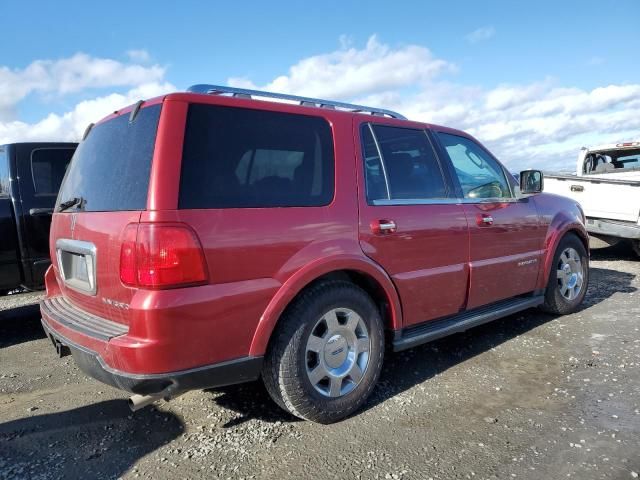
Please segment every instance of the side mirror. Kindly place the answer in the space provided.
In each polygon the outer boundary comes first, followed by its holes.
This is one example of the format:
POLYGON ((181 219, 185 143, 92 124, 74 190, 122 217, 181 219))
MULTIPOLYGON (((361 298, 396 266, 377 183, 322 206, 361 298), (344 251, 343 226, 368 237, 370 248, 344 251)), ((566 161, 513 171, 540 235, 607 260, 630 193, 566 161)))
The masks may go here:
POLYGON ((520 172, 519 181, 520 179, 520 190, 521 194, 534 194, 539 193, 543 191, 544 184, 543 173, 539 170, 525 170, 520 172))

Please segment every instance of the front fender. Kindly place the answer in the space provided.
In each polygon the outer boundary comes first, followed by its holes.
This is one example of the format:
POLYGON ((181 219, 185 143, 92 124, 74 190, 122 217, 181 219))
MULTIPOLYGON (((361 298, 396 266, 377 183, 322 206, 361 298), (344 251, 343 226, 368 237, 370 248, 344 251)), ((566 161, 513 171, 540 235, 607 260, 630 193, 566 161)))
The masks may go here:
POLYGON ((315 260, 297 271, 286 280, 268 305, 260 319, 253 338, 250 349, 250 356, 260 356, 265 354, 271 335, 280 317, 289 303, 308 285, 318 278, 329 273, 338 271, 351 270, 367 275, 374 279, 383 288, 390 309, 391 329, 400 329, 402 324, 402 315, 400 302, 398 294, 391 280, 385 271, 377 264, 363 255, 351 254, 341 254, 315 260))

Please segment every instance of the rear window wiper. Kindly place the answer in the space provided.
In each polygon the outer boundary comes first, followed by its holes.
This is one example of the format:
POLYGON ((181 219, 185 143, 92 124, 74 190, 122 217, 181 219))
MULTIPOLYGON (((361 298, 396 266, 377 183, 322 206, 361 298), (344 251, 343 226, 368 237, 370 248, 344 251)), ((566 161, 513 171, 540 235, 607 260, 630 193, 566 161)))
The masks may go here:
POLYGON ((60 203, 58 210, 58 212, 61 212, 70 208, 76 205, 78 205, 80 209, 84 203, 84 199, 81 197, 73 197, 73 198, 66 201, 60 203))

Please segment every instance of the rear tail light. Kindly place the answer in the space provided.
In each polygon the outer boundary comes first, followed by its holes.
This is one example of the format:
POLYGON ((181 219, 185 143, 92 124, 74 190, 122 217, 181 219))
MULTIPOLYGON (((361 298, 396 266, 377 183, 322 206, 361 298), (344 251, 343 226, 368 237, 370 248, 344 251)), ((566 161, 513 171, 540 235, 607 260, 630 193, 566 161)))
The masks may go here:
POLYGON ((126 285, 158 289, 200 284, 207 281, 207 270, 202 247, 195 233, 185 225, 165 224, 143 224, 129 224, 124 231, 120 255, 120 279, 126 285))

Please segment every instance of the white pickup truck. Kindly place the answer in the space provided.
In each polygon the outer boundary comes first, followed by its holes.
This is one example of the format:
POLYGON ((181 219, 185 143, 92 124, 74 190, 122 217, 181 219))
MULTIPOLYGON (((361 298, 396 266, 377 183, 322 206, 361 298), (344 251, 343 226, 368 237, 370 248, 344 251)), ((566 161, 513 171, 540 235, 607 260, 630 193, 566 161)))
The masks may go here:
POLYGON ((591 236, 612 245, 623 239, 630 239, 636 254, 640 255, 640 141, 605 145, 589 148, 582 147, 578 155, 576 174, 566 175, 544 174, 544 191, 569 197, 579 202, 583 209, 587 219, 586 226, 591 236))

